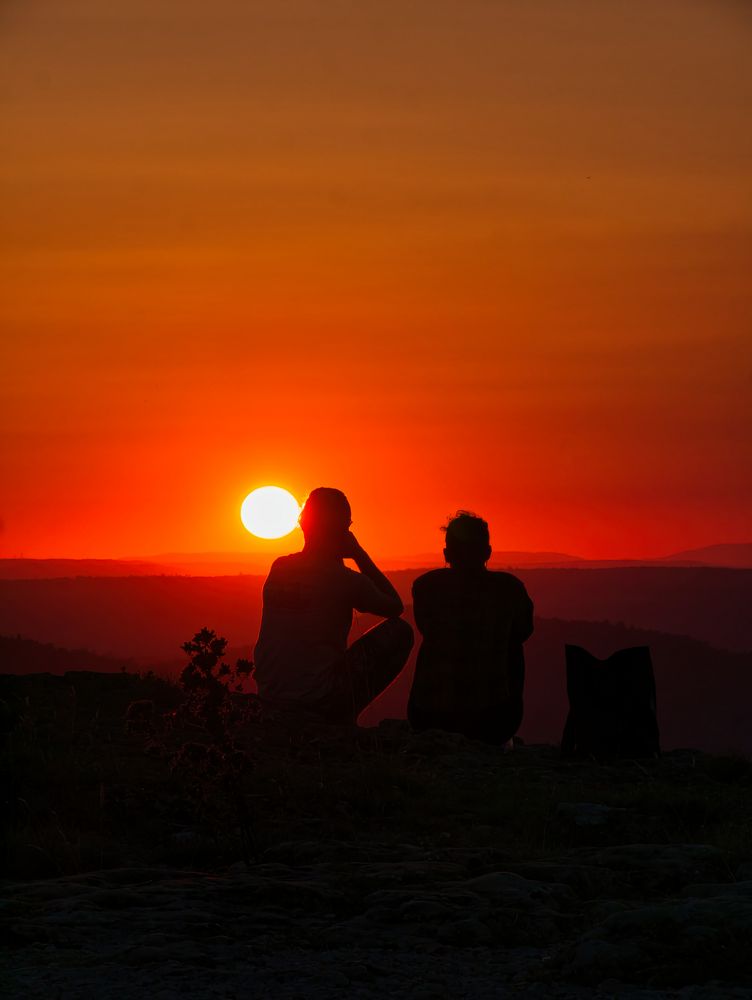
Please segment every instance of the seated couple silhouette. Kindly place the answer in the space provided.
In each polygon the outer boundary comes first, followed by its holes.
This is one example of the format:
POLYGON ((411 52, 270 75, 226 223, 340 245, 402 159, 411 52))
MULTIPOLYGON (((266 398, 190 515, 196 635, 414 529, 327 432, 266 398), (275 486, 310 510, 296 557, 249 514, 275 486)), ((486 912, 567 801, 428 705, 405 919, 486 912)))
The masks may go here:
MULTIPOLYGON (((311 493, 301 512, 300 525, 304 535, 303 551, 275 559, 264 587, 261 629, 254 653, 255 674, 261 699, 275 706, 305 710, 324 721, 354 725, 360 712, 395 679, 405 666, 413 644, 413 629, 401 616, 404 610, 402 598, 351 533, 351 507, 343 492, 322 486, 311 493), (385 619, 348 646, 353 610, 378 615, 385 619), (344 559, 354 560, 359 572, 344 566, 344 559)), ((408 719, 415 730, 439 728, 496 744, 507 743, 521 724, 523 710, 524 662, 523 643, 533 632, 533 605, 521 581, 512 575, 486 569, 491 552, 487 522, 475 515, 461 510, 446 526, 445 568, 431 571, 415 579, 412 592, 415 623, 422 636, 408 707, 408 719)))

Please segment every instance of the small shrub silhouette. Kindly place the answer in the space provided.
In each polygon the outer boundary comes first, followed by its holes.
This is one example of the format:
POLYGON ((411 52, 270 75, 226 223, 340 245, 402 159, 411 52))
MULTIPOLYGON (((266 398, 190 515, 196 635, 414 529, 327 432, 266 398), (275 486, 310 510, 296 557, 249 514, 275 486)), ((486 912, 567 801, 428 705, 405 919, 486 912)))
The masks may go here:
POLYGON ((210 738, 209 743, 185 742, 172 757, 171 771, 180 782, 193 805, 196 817, 216 828, 234 820, 239 833, 244 859, 247 863, 255 847, 243 779, 252 771, 252 763, 246 751, 236 745, 231 737, 230 724, 256 713, 257 699, 252 698, 239 708, 236 699, 240 696, 253 667, 251 661, 239 659, 233 668, 222 660, 228 641, 205 626, 181 647, 191 657, 179 678, 185 697, 180 715, 204 729, 210 738))
POLYGON ((181 647, 191 659, 180 674, 180 684, 186 696, 184 711, 191 719, 204 727, 214 743, 222 745, 229 740, 228 726, 234 714, 233 693, 240 694, 254 666, 249 660, 239 659, 233 668, 223 661, 228 640, 219 636, 211 629, 204 627, 181 647))

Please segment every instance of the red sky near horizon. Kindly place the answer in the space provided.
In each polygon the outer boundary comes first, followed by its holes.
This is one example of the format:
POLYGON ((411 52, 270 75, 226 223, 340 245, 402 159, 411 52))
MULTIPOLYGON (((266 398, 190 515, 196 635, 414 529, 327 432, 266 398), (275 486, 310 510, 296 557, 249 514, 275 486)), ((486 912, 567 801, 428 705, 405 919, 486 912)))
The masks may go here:
POLYGON ((254 486, 276 482, 302 498, 316 485, 340 486, 352 500, 356 533, 375 554, 398 556, 441 549, 439 526, 455 508, 472 508, 489 519, 496 549, 564 551, 597 558, 654 555, 715 542, 752 540, 752 129, 752 13, 744 3, 720 0, 499 0, 495 3, 278 0, 273 2, 96 0, 10 2, 0 8, 1 194, 0 555, 103 557, 178 551, 286 552, 290 542, 258 543, 239 524, 239 503, 254 486))

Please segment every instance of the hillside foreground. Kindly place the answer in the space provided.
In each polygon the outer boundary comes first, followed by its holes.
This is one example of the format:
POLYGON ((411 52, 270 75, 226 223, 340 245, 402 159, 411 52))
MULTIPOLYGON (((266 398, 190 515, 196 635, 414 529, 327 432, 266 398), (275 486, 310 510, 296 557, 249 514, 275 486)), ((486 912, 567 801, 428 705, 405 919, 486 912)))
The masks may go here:
POLYGON ((2 939, 7 943, 2 986, 12 995, 31 997, 382 997, 440 998, 567 997, 701 998, 750 996, 752 981, 752 765, 746 758, 675 749, 657 761, 564 762, 555 746, 519 746, 507 753, 445 733, 412 734, 406 722, 385 720, 378 728, 341 731, 301 718, 258 716, 252 701, 240 700, 232 724, 233 749, 217 756, 197 722, 170 713, 181 703, 179 689, 153 677, 78 672, 63 675, 0 676, 4 737, 2 764, 7 815, 4 829, 2 939))

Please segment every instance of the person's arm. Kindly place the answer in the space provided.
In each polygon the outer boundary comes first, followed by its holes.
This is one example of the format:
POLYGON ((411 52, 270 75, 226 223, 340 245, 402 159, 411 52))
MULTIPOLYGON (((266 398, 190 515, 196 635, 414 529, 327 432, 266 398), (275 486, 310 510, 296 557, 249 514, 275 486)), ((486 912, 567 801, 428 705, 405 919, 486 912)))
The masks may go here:
POLYGON ((369 607, 360 609, 366 611, 386 617, 395 617, 401 615, 404 609, 403 602, 396 590, 387 578, 378 568, 370 557, 358 542, 353 533, 348 531, 343 557, 353 559, 361 573, 373 583, 375 591, 369 607))
POLYGON ((425 588, 421 582, 422 578, 416 578, 413 583, 412 588, 413 610, 413 615, 417 628, 422 635, 425 635, 429 620, 429 616, 427 611, 428 601, 424 598, 425 588))
POLYGON ((534 605, 522 583, 521 585, 522 593, 520 606, 512 624, 512 640, 523 643, 533 634, 534 628, 534 605))

